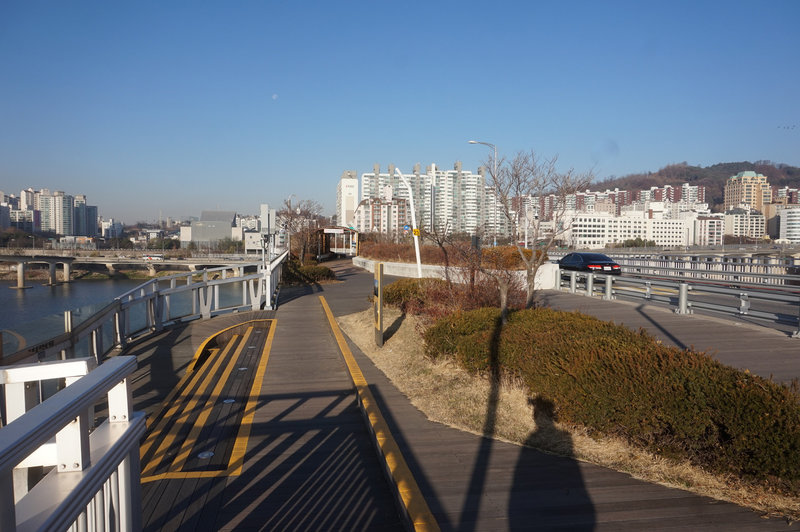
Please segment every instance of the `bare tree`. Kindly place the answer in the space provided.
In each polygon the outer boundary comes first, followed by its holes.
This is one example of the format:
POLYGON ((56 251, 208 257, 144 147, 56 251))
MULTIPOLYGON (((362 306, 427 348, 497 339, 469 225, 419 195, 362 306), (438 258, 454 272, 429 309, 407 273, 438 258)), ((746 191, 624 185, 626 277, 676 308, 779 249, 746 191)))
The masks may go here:
POLYGON ((306 257, 315 241, 317 229, 324 224, 324 219, 321 215, 322 208, 318 203, 312 200, 300 200, 293 207, 288 199, 284 203, 284 208, 276 214, 280 223, 290 233, 290 253, 294 253, 298 258, 301 264, 305 263, 306 257))
POLYGON ((577 173, 572 168, 563 173, 556 170, 557 157, 541 160, 532 150, 528 152, 520 151, 509 161, 501 160, 496 166, 491 156, 487 164, 490 185, 494 188, 502 214, 511 227, 515 245, 526 272, 526 309, 535 306, 535 281, 538 270, 547 259, 547 254, 553 247, 556 241, 570 229, 571 221, 568 217, 568 197, 589 187, 593 177, 591 172, 577 173), (527 240, 533 240, 533 251, 526 249, 527 240), (526 242, 521 243, 520 238, 527 233, 526 242))

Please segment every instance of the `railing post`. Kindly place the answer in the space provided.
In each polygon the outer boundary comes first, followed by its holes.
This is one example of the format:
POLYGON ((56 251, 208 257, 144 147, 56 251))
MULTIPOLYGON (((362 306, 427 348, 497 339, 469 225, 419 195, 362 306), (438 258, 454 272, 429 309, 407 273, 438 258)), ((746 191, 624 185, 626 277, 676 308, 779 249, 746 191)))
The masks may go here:
POLYGON ((652 285, 650 281, 645 282, 645 294, 644 298, 647 299, 651 299, 652 295, 652 285))
POLYGON ((689 310, 688 295, 689 287, 688 283, 683 282, 679 286, 679 295, 678 308, 676 309, 676 313, 681 314, 688 314, 689 310))
POLYGON ((747 315, 750 307, 749 297, 747 293, 740 293, 740 299, 739 314, 743 315, 747 315))
POLYGON ((60 430, 56 435, 57 468, 58 472, 68 472, 81 471, 90 465, 88 417, 87 412, 83 412, 70 423, 60 430))
POLYGON ((576 294, 576 286, 577 282, 576 277, 576 272, 574 271, 570 271, 570 287, 569 292, 574 294, 575 292, 576 294))
POLYGON ((594 274, 590 272, 586 274, 586 294, 591 297, 593 294, 594 274))
POLYGON ((606 275, 605 286, 605 293, 604 300, 613 300, 613 279, 611 275, 606 275))

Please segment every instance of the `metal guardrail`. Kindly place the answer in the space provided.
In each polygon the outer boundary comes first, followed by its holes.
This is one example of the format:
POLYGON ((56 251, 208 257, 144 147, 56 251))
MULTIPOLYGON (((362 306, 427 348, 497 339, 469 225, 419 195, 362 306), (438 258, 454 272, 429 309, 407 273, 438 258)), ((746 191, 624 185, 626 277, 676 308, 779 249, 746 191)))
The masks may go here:
POLYGON ((761 285, 729 287, 704 284, 693 284, 677 279, 660 278, 656 279, 588 273, 564 270, 558 270, 558 289, 574 293, 582 293, 590 297, 599 296, 608 301, 622 296, 630 298, 656 302, 673 307, 675 312, 681 314, 691 314, 696 308, 731 315, 753 317, 773 322, 791 324, 795 329, 792 336, 800 339, 800 295, 784 294, 753 290, 755 286, 764 287, 761 285), (753 302, 778 304, 793 312, 782 312, 753 309, 753 302), (694 294, 702 294, 722 295, 721 299, 729 303, 703 301, 694 294))
POLYGON ((272 260, 266 269, 260 262, 255 262, 183 273, 152 279, 119 296, 101 310, 87 317, 77 316, 71 311, 65 312, 64 333, 10 354, 5 354, 0 362, 4 365, 90 356, 100 362, 113 348, 124 348, 128 342, 144 334, 156 332, 169 325, 201 318, 206 319, 219 314, 244 310, 273 309, 283 264, 289 252, 285 252, 272 260), (222 291, 234 289, 238 284, 242 296, 222 295, 222 291), (258 269, 256 274, 244 274, 247 267, 258 269), (239 272, 235 277, 227 277, 232 269, 239 272), (220 279, 211 279, 217 273, 220 279))

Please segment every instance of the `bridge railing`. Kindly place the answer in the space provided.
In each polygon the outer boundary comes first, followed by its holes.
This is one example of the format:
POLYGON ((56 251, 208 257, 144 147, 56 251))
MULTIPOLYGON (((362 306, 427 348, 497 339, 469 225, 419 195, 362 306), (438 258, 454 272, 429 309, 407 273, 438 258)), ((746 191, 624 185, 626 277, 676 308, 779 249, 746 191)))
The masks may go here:
POLYGON ((289 252, 284 252, 266 265, 256 262, 176 274, 150 280, 120 295, 104 307, 86 317, 67 310, 64 316, 64 332, 3 356, 0 364, 7 365, 26 362, 69 359, 90 356, 100 362, 113 349, 125 347, 129 341, 143 335, 162 330, 166 326, 196 319, 207 319, 218 314, 274 307, 283 264, 289 252), (256 273, 246 274, 245 268, 255 269, 256 273), (232 269, 237 275, 229 276, 232 269))
POLYGON ((0 370, 0 383, 4 384, 7 405, 14 411, 15 420, 0 430, 0 530, 6 532, 50 530, 141 530, 141 501, 139 483, 139 441, 146 428, 144 415, 131 411, 131 395, 127 379, 137 366, 135 356, 118 356, 90 371, 93 360, 60 362, 16 366, 0 370), (66 378, 69 384, 53 396, 24 413, 27 387, 42 380, 66 378), (30 487, 27 468, 37 466, 49 471, 37 482, 30 487), (107 403, 104 421, 93 428, 94 406, 101 402, 107 403))

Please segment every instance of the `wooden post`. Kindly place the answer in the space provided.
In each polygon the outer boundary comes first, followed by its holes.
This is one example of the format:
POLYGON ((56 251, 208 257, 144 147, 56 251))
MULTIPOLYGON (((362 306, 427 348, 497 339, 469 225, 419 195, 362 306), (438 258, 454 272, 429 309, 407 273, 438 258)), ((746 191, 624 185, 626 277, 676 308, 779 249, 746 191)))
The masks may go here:
POLYGON ((373 293, 374 313, 375 335, 375 342, 377 346, 382 347, 384 342, 383 317, 382 307, 383 291, 382 283, 383 271, 383 263, 376 263, 374 269, 374 288, 373 293))

